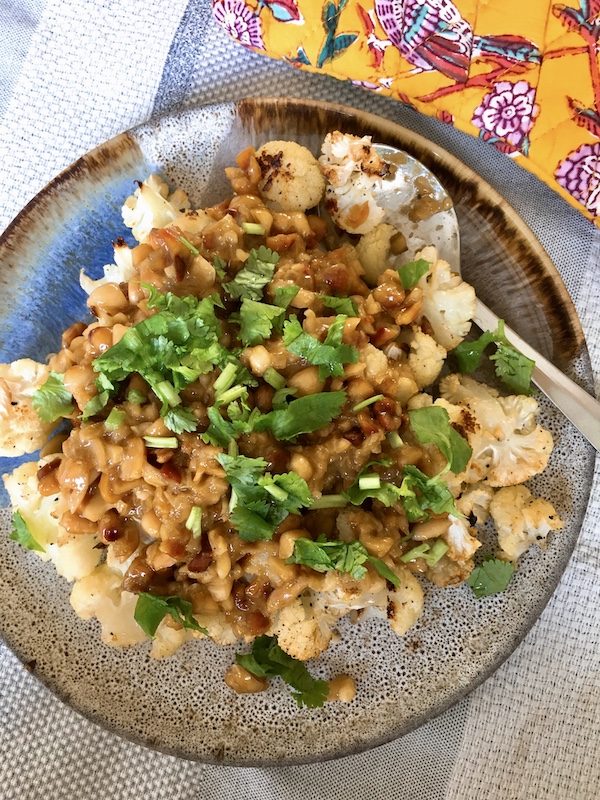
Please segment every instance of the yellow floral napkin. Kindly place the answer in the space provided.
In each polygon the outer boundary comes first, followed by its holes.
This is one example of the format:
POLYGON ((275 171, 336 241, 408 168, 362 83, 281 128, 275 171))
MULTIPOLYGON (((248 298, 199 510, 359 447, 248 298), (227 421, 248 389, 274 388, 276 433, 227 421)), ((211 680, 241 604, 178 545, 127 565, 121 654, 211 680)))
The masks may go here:
POLYGON ((538 176, 600 227, 600 71, 598 52, 600 33, 600 0, 572 0, 569 4, 530 0, 213 0, 213 14, 229 35, 252 50, 286 61, 299 68, 325 73, 394 98, 494 145, 538 176))

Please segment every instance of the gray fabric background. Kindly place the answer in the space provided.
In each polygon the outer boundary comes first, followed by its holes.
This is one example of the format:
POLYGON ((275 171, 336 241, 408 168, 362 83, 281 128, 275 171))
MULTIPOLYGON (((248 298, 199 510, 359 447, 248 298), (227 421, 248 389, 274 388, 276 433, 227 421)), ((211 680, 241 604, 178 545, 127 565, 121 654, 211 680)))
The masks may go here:
MULTIPOLYGON (((600 774, 600 582, 599 500, 596 488, 578 549, 555 595, 531 634, 504 666, 468 699, 408 737, 366 754, 321 765, 269 770, 207 767, 154 753, 122 740, 84 720, 47 692, 5 648, 0 648, 0 797, 9 799, 113 798, 126 800, 259 798, 263 800, 295 798, 397 798, 401 800, 492 800, 596 798, 600 774)), ((599 275, 600 234, 555 194, 496 150, 388 99, 323 76, 310 75, 246 51, 226 38, 211 19, 207 0, 175 1, 167 5, 154 0, 53 1, 47 4, 33 0, 0 0, 0 179, 5 191, 0 202, 0 228, 56 173, 95 144, 147 118, 188 104, 258 95, 285 95, 328 100, 366 109, 402 123, 451 151, 498 189, 533 228, 561 272, 581 316, 596 371, 600 367, 599 275)))

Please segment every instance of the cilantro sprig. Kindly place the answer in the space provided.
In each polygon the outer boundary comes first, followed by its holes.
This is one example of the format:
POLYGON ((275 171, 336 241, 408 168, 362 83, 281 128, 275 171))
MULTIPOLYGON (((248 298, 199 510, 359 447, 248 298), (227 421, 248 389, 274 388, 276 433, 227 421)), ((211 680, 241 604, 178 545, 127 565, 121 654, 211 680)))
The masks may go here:
POLYGON ((436 444, 447 460, 449 469, 456 474, 464 472, 472 454, 472 449, 466 440, 451 426, 449 415, 446 409, 440 406, 433 405, 425 408, 411 410, 408 412, 412 429, 421 444, 431 443, 436 444))
POLYGON ((496 558, 488 558, 482 562, 482 564, 474 568, 467 580, 467 584, 471 587, 476 598, 480 599, 503 591, 507 588, 513 575, 515 568, 513 564, 496 558))
POLYGON ((284 324, 283 335, 283 342, 289 352, 307 360, 311 364, 319 366, 319 380, 324 380, 328 377, 340 377, 344 375, 344 364, 353 364, 357 362, 359 357, 359 351, 351 345, 342 344, 343 331, 347 316, 340 313, 330 325, 325 341, 321 342, 318 338, 304 332, 300 323, 296 317, 289 320, 284 324))
POLYGON ((346 499, 354 505, 361 505, 368 498, 379 500, 382 504, 388 507, 395 505, 402 497, 400 488, 390 482, 382 481, 377 473, 372 472, 373 466, 389 466, 393 461, 389 458, 382 459, 368 463, 361 471, 353 483, 342 495, 346 499))
POLYGON ((453 496, 441 474, 430 478, 414 465, 405 465, 404 470, 404 476, 399 490, 402 497, 402 503, 409 521, 413 522, 429 517, 431 513, 438 514, 447 513, 457 517, 463 517, 455 505, 453 496))
POLYGON ((121 382, 134 372, 144 378, 162 403, 161 414, 167 427, 174 433, 196 430, 196 420, 191 410, 181 407, 180 391, 203 374, 210 372, 217 366, 223 368, 230 363, 235 364, 236 372, 244 373, 242 382, 250 376, 233 355, 218 341, 222 334, 221 324, 216 315, 215 307, 223 305, 216 294, 200 300, 192 296, 181 297, 168 293, 163 295, 151 286, 145 285, 149 292, 148 307, 158 309, 158 313, 129 328, 121 339, 93 362, 94 370, 99 373, 96 383, 100 393, 86 404, 83 416, 84 420, 98 413, 117 391, 121 382))
POLYGON ((284 308, 244 298, 240 310, 240 336, 242 343, 246 346, 252 346, 260 344, 270 336, 274 327, 282 322, 285 312, 284 308))
POLYGON ((323 305, 333 310, 337 313, 352 317, 358 316, 358 310, 355 303, 351 297, 339 297, 320 294, 316 296, 321 300, 323 305))
POLYGON ((367 561, 373 565, 380 575, 397 587, 401 584, 399 579, 383 560, 370 555, 362 543, 358 541, 347 543, 340 541, 329 541, 321 534, 315 541, 301 537, 295 541, 293 554, 286 560, 286 564, 299 564, 307 566, 319 572, 324 572, 333 570, 350 574, 355 580, 361 580, 366 576, 367 570, 364 565, 367 561))
POLYGON ((230 521, 237 530, 240 538, 247 541, 267 540, 271 538, 277 527, 290 513, 298 514, 302 508, 309 507, 313 502, 310 490, 304 479, 294 472, 273 475, 265 472, 267 464, 263 458, 249 458, 242 455, 233 456, 220 453, 217 458, 224 469, 231 487, 230 514, 230 521))
MULTIPOLYGON (((253 428, 258 431, 270 430, 274 437, 279 440, 290 440, 302 434, 311 433, 325 426, 338 416, 346 399, 346 391, 338 391, 304 396, 293 400, 288 404, 278 409, 263 415, 257 419, 253 428)), ((280 391, 290 393, 287 388, 280 391)))
POLYGON ((45 552, 45 549, 33 536, 20 512, 16 511, 13 515, 12 523, 13 527, 8 539, 17 542, 27 549, 32 551, 45 552))
POLYGON ((455 348, 454 353, 458 362, 459 370, 463 373, 472 372, 478 367, 485 350, 490 344, 496 344, 496 352, 489 356, 494 363, 496 375, 507 387, 511 391, 517 394, 526 395, 532 394, 531 380, 535 362, 518 351, 507 339, 505 333, 505 324, 503 320, 499 320, 498 327, 494 332, 486 331, 475 341, 464 341, 455 348))
POLYGON ((429 271, 431 264, 424 259, 418 259, 418 260, 410 262, 397 269, 404 289, 407 290, 415 286, 424 275, 429 271))
POLYGON ((295 690, 292 694, 299 707, 315 708, 323 706, 329 690, 327 681, 313 678, 303 662, 293 658, 284 652, 278 644, 275 637, 261 635, 253 641, 251 653, 244 655, 236 654, 236 659, 239 664, 257 677, 264 678, 280 677, 295 690))
POLYGON ((232 299, 247 299, 257 301, 262 299, 264 287, 272 280, 276 265, 279 259, 279 254, 263 246, 251 250, 243 268, 237 274, 233 280, 222 285, 224 289, 232 299))
POLYGON ((208 631, 197 623, 192 614, 193 608, 191 603, 180 596, 160 596, 149 593, 139 593, 134 612, 134 619, 148 637, 153 638, 160 623, 167 614, 185 628, 200 632, 208 636, 208 631))
POLYGON ((32 397, 32 403, 35 410, 41 420, 48 423, 53 422, 62 417, 67 417, 71 415, 75 408, 72 395, 64 385, 63 375, 52 371, 44 384, 35 391, 32 397))

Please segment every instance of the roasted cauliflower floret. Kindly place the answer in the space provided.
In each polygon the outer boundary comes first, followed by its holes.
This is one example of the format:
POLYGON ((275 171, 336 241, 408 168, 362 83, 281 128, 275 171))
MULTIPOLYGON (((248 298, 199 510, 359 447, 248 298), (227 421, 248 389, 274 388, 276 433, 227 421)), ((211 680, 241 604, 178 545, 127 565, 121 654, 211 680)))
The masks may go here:
POLYGON ((510 486, 497 491, 490 505, 490 512, 496 526, 502 558, 515 562, 533 543, 543 547, 548 533, 564 528, 564 523, 550 503, 542 498, 534 497, 526 486, 510 486))
POLYGON ((386 211, 377 205, 373 192, 390 170, 389 164, 379 157, 372 145, 371 136, 360 137, 335 132, 327 135, 322 146, 322 155, 319 160, 323 171, 329 183, 326 190, 326 206, 333 221, 342 229, 355 234, 366 234, 382 222, 386 211))
POLYGON ((418 323, 425 317, 431 326, 434 339, 448 351, 456 347, 467 335, 471 327, 471 321, 475 313, 475 292, 473 287, 463 281, 460 276, 452 272, 448 263, 439 259, 435 247, 426 247, 415 256, 431 263, 430 270, 420 279, 418 286, 423 290, 423 303, 421 315, 417 319, 418 323))
POLYGON ((481 545, 480 541, 472 535, 472 530, 465 519, 453 515, 449 515, 450 525, 442 537, 449 547, 447 554, 448 558, 462 565, 467 563, 481 545))
POLYGON ((489 509, 491 501, 494 495, 494 490, 488 484, 482 483, 475 483, 467 486, 455 503, 456 507, 466 517, 474 516, 478 525, 483 525, 489 516, 489 509))
POLYGON ((258 150, 256 157, 261 170, 261 179, 259 183, 259 191, 269 207, 278 211, 305 211, 316 206, 321 201, 325 188, 325 181, 317 160, 308 149, 294 142, 282 141, 272 141, 265 144, 258 150))
POLYGON ((37 468, 47 462, 43 460, 39 462, 28 462, 19 466, 12 473, 2 476, 14 511, 19 511, 35 541, 44 548, 43 552, 38 550, 32 551, 44 561, 52 561, 58 573, 68 581, 76 580, 91 573, 101 558, 101 551, 95 548, 100 538, 93 536, 69 535, 52 515, 57 500, 56 496, 44 497, 38 492, 37 468))
POLYGON ((475 423, 470 422, 462 431, 468 440, 473 452, 466 470, 460 477, 463 482, 474 483, 485 480, 493 487, 512 486, 524 482, 545 469, 554 444, 550 432, 536 423, 538 404, 534 398, 523 396, 499 397, 497 391, 466 376, 453 374, 442 379, 440 389, 442 397, 452 404, 465 406, 473 415, 475 423))
POLYGON ((309 590, 299 597, 291 604, 281 609, 277 618, 273 631, 277 638, 279 646, 289 655, 300 660, 306 660, 317 657, 327 648, 333 636, 333 627, 344 612, 326 611, 323 607, 322 599, 317 605, 317 597, 314 592, 309 590))
POLYGON ((143 242, 147 240, 153 228, 164 228, 171 224, 190 209, 189 199, 185 193, 179 189, 169 195, 169 186, 158 176, 153 174, 140 184, 134 194, 127 198, 122 208, 122 214, 125 225, 131 229, 136 241, 143 242))
POLYGON ((136 551, 124 564, 111 557, 110 548, 106 562, 98 566, 88 575, 76 581, 71 592, 70 602, 77 615, 83 619, 96 618, 101 626, 101 639, 105 644, 117 646, 131 646, 146 640, 146 635, 133 618, 138 595, 122 590, 122 583, 124 572, 138 552, 136 551))
POLYGON ((391 239, 399 233, 393 226, 386 223, 381 223, 362 236, 356 247, 356 252, 364 271, 364 279, 369 285, 376 286, 378 277, 390 266, 391 244, 391 239))
POLYGON ((419 327, 413 327, 407 338, 410 345, 410 352, 408 356, 408 364, 419 389, 429 386, 437 380, 444 364, 447 354, 446 350, 431 336, 425 333, 419 327))
POLYGON ((45 423, 40 420, 32 404, 32 397, 35 392, 47 379, 49 374, 49 367, 29 359, 21 359, 8 364, 0 364, 0 456, 13 457, 36 451, 46 442, 50 433, 56 426, 55 422, 45 423))
POLYGON ((123 239, 118 239, 114 244, 114 263, 103 266, 104 275, 102 278, 95 280, 86 275, 85 270, 80 270, 80 287, 89 295, 97 288, 108 283, 113 283, 117 284, 130 281, 137 274, 137 270, 133 264, 132 251, 123 239))

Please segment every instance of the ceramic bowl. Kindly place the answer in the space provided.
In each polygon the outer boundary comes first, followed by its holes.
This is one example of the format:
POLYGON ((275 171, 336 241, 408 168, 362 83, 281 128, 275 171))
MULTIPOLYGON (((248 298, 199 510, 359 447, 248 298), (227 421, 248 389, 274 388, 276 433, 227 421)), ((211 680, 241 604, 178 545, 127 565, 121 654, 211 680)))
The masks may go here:
MULTIPOLYGON (((424 614, 404 638, 398 638, 384 622, 340 623, 340 640, 310 667, 314 675, 328 678, 345 671, 356 679, 357 697, 351 704, 327 703, 322 709, 299 709, 284 686, 275 681, 266 693, 239 696, 227 689, 222 676, 239 648, 221 648, 208 641, 191 642, 166 661, 150 660, 148 645, 116 650, 101 644, 97 622, 77 619, 69 604, 69 586, 48 566, 4 536, 0 537, 0 628, 7 642, 39 679, 80 713, 125 737, 186 758, 243 766, 305 763, 352 754, 399 737, 456 703, 496 669, 528 632, 554 590, 576 542, 590 493, 593 454, 590 446, 559 413, 541 401, 544 425, 552 430, 557 444, 547 471, 532 482, 533 490, 554 502, 567 527, 551 538, 545 552, 535 548, 524 557, 506 593, 478 601, 467 586, 443 590, 426 584, 424 614)), ((452 197, 460 220, 464 277, 474 285, 481 298, 536 348, 589 386, 591 370, 580 326, 564 284, 540 244, 511 207, 477 175, 445 151, 407 129, 376 116, 343 107, 302 100, 260 98, 196 108, 153 121, 114 138, 82 158, 51 182, 20 214, 0 239, 0 279, 4 301, 0 311, 1 361, 27 356, 42 359, 59 346, 61 330, 86 315, 85 297, 77 282, 80 267, 98 278, 102 265, 112 260, 111 242, 124 233, 119 207, 138 181, 155 171, 189 192, 193 204, 204 205, 223 199, 228 192, 223 170, 243 147, 273 139, 294 139, 317 152, 326 132, 339 129, 404 149, 434 171, 452 197)), ((8 473, 15 463, 6 459, 2 471, 8 473)))

